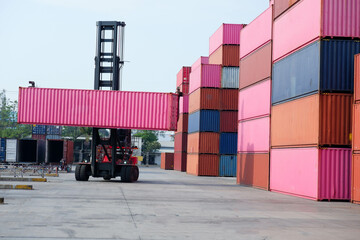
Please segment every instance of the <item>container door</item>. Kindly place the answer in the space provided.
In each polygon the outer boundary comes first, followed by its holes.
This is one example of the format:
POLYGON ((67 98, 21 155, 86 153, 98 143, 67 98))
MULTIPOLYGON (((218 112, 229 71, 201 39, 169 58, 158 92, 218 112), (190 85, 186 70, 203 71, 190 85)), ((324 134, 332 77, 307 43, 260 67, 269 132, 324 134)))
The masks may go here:
POLYGON ((11 163, 17 162, 16 161, 16 157, 17 143, 17 139, 6 139, 6 162, 11 163))
POLYGON ((0 138, 0 163, 3 162, 5 162, 6 158, 6 139, 2 138, 0 138))

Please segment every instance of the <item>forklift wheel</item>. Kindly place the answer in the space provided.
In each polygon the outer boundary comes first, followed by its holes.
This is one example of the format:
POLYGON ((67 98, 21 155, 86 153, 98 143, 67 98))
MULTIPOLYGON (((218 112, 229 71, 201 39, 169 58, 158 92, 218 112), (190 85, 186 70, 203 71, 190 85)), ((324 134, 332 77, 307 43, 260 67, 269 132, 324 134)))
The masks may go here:
POLYGON ((134 182, 138 180, 139 172, 138 167, 136 166, 126 166, 125 169, 125 176, 126 176, 124 180, 126 182, 134 182))
POLYGON ((89 177, 88 172, 87 174, 87 170, 88 166, 86 165, 79 165, 81 166, 80 171, 80 181, 88 181, 89 177))
POLYGON ((78 181, 80 181, 80 170, 82 165, 77 165, 75 169, 75 179, 78 181))

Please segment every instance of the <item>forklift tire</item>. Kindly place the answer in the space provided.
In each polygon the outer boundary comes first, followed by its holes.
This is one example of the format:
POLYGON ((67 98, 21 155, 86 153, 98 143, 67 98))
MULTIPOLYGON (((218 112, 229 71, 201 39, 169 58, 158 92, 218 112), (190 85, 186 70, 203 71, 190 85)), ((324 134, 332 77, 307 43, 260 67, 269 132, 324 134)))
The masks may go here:
POLYGON ((82 165, 77 165, 75 169, 75 178, 77 181, 81 181, 80 176, 80 170, 82 165))
POLYGON ((88 181, 89 177, 88 172, 87 174, 87 170, 88 166, 86 165, 81 165, 80 172, 80 181, 88 181))
POLYGON ((139 172, 138 167, 136 166, 126 166, 126 180, 124 181, 129 182, 134 182, 138 180, 139 172))

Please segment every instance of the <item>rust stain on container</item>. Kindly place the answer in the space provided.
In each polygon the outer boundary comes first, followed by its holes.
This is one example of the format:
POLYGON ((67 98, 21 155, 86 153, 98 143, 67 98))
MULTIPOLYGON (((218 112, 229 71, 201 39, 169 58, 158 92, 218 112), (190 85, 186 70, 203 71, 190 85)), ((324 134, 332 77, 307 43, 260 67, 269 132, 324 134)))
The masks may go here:
POLYGON ((245 57, 240 60, 239 84, 239 88, 242 89, 255 83, 270 77, 271 76, 272 56, 272 43, 270 42, 249 55, 245 57))
POLYGON ((179 116, 177 124, 177 132, 188 132, 188 113, 181 113, 183 114, 179 114, 179 116))
POLYGON ((224 66, 239 66, 239 45, 221 45, 218 49, 213 52, 209 57, 209 64, 216 64, 224 66))
POLYGON ((300 0, 275 0, 274 3, 274 18, 278 17, 280 15, 284 12, 294 4, 300 0))
POLYGON ((220 114, 220 132, 237 132, 238 112, 236 111, 221 111, 220 114))
POLYGON ((354 203, 360 204, 360 154, 353 154, 352 159, 352 186, 351 201, 354 203))
POLYGON ((187 157, 187 173, 190 174, 198 176, 218 176, 219 174, 219 155, 209 154, 188 154, 187 157))
POLYGON ((269 171, 270 173, 269 165, 270 167, 269 160, 269 153, 238 153, 237 158, 237 184, 252 186, 258 188, 260 188, 265 190, 269 190, 269 171))
POLYGON ((349 137, 351 130, 351 116, 352 94, 316 94, 298 99, 278 105, 272 106, 271 129, 271 143, 272 147, 307 146, 347 146, 351 144, 349 137))
POLYGON ((239 92, 238 89, 220 89, 220 109, 223 110, 238 110, 238 96, 239 92))
POLYGON ((360 101, 360 54, 356 54, 358 55, 355 55, 354 64, 354 98, 355 102, 360 101))
POLYGON ((220 89, 214 88, 200 88, 190 94, 189 97, 189 113, 192 113, 201 109, 205 109, 216 110, 220 109, 220 89))
POLYGON ((207 132, 198 132, 189 134, 188 135, 187 153, 203 153, 218 154, 219 152, 219 133, 207 132))

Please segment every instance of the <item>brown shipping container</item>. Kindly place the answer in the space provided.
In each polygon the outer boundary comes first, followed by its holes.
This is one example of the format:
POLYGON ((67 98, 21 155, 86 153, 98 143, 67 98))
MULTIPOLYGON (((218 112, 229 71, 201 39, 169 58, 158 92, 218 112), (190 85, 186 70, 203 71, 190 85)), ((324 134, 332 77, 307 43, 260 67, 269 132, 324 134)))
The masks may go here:
POLYGON ((271 147, 318 146, 346 146, 351 145, 349 137, 351 130, 351 118, 352 94, 338 94, 333 93, 329 94, 316 94, 273 106, 271 113, 271 147))
POLYGON ((198 176, 218 176, 219 174, 219 155, 203 154, 188 154, 187 157, 187 173, 190 174, 198 176))
POLYGON ((358 104, 353 104, 353 117, 352 136, 352 146, 353 150, 359 152, 360 154, 360 128, 359 130, 360 124, 360 103, 356 103, 358 104))
POLYGON ((186 84, 184 83, 179 86, 180 92, 182 92, 184 94, 189 94, 189 84, 186 84))
POLYGON ((354 100, 355 102, 360 101, 360 54, 356 54, 358 55, 355 55, 354 68, 354 100))
POLYGON ((237 89, 220 89, 220 110, 238 110, 238 98, 239 90, 237 89))
POLYGON ((174 170, 185 172, 186 172, 187 155, 187 153, 185 152, 175 152, 174 155, 174 170))
POLYGON ((239 66, 239 45, 221 45, 218 49, 213 52, 209 57, 209 64, 215 64, 225 66, 239 66))
POLYGON ((173 170, 174 168, 174 153, 161 153, 161 168, 167 170, 173 170))
POLYGON ((275 0, 274 3, 274 18, 278 17, 280 15, 284 12, 299 0, 275 0))
POLYGON ((270 172, 269 168, 270 164, 269 163, 269 153, 238 153, 237 158, 237 184, 252 186, 258 188, 264 189, 265 190, 269 190, 269 172, 270 172))
POLYGON ((192 113, 201 109, 207 109, 216 110, 220 109, 220 89, 212 88, 200 88, 193 92, 189 95, 189 113, 192 113))
POLYGON ((188 132, 188 113, 182 113, 180 114, 179 115, 179 116, 177 124, 177 132, 188 132))
POLYGON ((353 203, 355 203, 360 204, 360 154, 353 154, 352 159, 352 190, 351 199, 353 203))
POLYGON ((271 42, 260 48, 251 54, 240 60, 239 81, 239 88, 242 89, 255 83, 270 77, 271 75, 272 59, 272 55, 271 42))
POLYGON ((219 152, 219 133, 207 132, 198 132, 189 134, 188 135, 187 153, 203 153, 218 154, 219 152))
POLYGON ((179 132, 180 133, 176 133, 174 137, 174 151, 179 152, 185 152, 187 151, 187 147, 188 135, 187 133, 183 133, 179 132))
POLYGON ((237 132, 238 112, 236 111, 221 111, 220 114, 220 132, 237 132))

